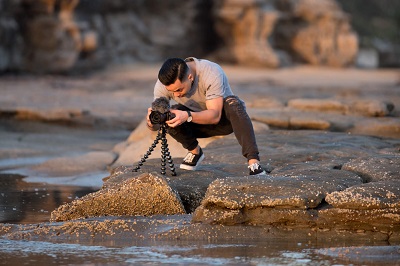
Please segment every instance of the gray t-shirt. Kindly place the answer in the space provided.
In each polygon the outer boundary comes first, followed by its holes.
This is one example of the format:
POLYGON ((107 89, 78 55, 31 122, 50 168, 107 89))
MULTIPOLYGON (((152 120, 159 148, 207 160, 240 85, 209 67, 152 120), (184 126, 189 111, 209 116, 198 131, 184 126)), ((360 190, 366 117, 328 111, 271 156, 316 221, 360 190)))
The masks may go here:
POLYGON ((225 74, 221 67, 217 64, 207 60, 191 57, 184 60, 187 61, 194 61, 196 65, 196 76, 193 84, 189 92, 183 97, 174 97, 173 93, 168 91, 162 83, 158 79, 154 88, 154 99, 161 97, 165 97, 170 100, 172 99, 176 102, 183 105, 196 112, 206 110, 206 101, 209 100, 220 97, 224 98, 233 94, 225 74))

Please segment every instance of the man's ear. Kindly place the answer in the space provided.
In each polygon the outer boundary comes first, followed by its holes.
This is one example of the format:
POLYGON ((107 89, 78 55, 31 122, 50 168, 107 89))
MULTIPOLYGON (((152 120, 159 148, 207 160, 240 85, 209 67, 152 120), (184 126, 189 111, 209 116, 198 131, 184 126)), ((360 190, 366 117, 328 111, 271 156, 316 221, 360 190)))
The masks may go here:
POLYGON ((192 82, 194 81, 193 75, 191 73, 188 75, 188 79, 192 82))

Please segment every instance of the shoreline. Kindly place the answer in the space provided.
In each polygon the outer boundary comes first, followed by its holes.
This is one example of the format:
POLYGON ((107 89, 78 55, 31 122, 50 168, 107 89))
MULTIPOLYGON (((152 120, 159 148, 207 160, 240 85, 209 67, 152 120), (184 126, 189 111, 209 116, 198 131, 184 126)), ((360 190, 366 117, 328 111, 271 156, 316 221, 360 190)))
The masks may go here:
MULTIPOLYGON (((378 71, 321 69, 306 67, 276 70, 246 69, 239 67, 227 66, 227 75, 232 77, 232 85, 246 102, 260 140, 260 151, 265 157, 264 163, 272 166, 274 176, 313 177, 316 173, 321 178, 332 179, 337 171, 352 172, 351 178, 362 184, 367 183, 381 184, 387 181, 384 173, 389 171, 391 179, 400 179, 395 166, 386 161, 383 165, 379 158, 399 159, 400 138, 388 138, 381 136, 396 128, 399 117, 400 96, 396 96, 400 82, 395 71, 378 71), (355 99, 362 100, 359 109, 343 114, 342 109, 336 110, 326 109, 326 103, 339 103, 339 108, 349 108, 355 99), (318 105, 309 106, 310 102, 294 106, 293 100, 319 99, 318 105), (382 123, 380 129, 359 134, 365 129, 371 130, 376 120, 382 123), (278 130, 270 130, 269 125, 289 123, 278 130), (370 116, 368 107, 374 112, 382 112, 382 116, 370 116), (341 132, 329 132, 333 126, 340 126, 341 132), (386 101, 391 101, 395 106, 392 111, 386 101), (364 128, 356 124, 354 120, 364 123, 364 128), (345 131, 352 128, 358 129, 351 133, 345 131), (357 157, 365 161, 356 161, 357 157), (367 161, 368 157, 376 161, 367 161), (365 165, 373 168, 361 168, 365 165), (329 125, 326 129, 320 126, 329 125)), ((12 158, 51 158, 34 164, 12 166, 4 164, 2 172, 16 173, 23 169, 32 174, 27 180, 43 181, 47 178, 61 183, 94 172, 105 173, 119 166, 135 164, 148 146, 152 136, 140 126, 143 119, 143 109, 151 99, 151 77, 156 69, 154 65, 149 66, 135 65, 105 70, 88 77, 31 77, 20 80, 0 79, 0 85, 5 85, 5 97, 0 104, 3 119, 8 119, 8 123, 2 125, 0 132, 3 144, 0 153, 3 162, 11 162, 12 158), (38 83, 32 83, 32 79, 37 79, 38 83), (24 87, 29 84, 29 90, 24 87)), ((166 177, 172 188, 179 192, 187 210, 194 211, 206 197, 207 189, 215 180, 235 176, 244 177, 246 169, 233 136, 216 139, 206 145, 204 150, 207 154, 203 170, 195 174, 179 173, 177 179, 166 177)), ((391 198, 392 221, 397 220, 400 194, 388 187, 382 186, 395 196, 391 198)), ((371 239, 388 239, 388 233, 376 232, 360 229, 356 234, 371 239)), ((171 142, 171 153, 175 159, 181 158, 179 147, 171 142)), ((153 159, 146 169, 158 172, 159 162, 153 159)), ((232 220, 218 221, 218 217, 204 216, 205 221, 209 219, 222 225, 232 220)), ((317 199, 321 200, 336 191, 327 188, 317 199)), ((397 226, 390 236, 395 243, 399 239, 397 226)), ((22 235, 31 230, 29 226, 13 227, 19 229, 22 235)), ((346 183, 337 183, 338 191, 346 192, 346 183)), ((65 233, 81 221, 71 222, 65 233)), ((312 195, 302 195, 306 200, 315 200, 312 195)), ((224 207, 227 218, 231 209, 224 207)), ((222 211, 209 209, 210 214, 222 211)), ((121 183, 121 179, 115 178, 114 183, 121 183)), ((203 228, 213 227, 205 222, 203 228)), ((263 201, 257 208, 265 208, 263 201)), ((36 226, 47 227, 46 222, 36 226)), ((260 227, 271 228, 266 223, 260 227)), ((77 178, 75 185, 80 185, 77 178)), ((244 211, 249 210, 245 204, 244 211)))

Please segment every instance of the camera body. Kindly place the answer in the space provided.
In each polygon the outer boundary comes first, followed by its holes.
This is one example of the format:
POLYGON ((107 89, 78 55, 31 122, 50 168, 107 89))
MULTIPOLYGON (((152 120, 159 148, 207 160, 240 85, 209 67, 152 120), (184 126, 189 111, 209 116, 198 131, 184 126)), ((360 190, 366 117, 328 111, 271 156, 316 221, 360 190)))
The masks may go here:
POLYGON ((160 98, 155 99, 152 104, 152 110, 149 116, 150 122, 155 125, 156 124, 162 124, 169 120, 174 118, 175 116, 174 114, 170 112, 170 106, 169 101, 168 99, 164 97, 160 97, 160 98))
POLYGON ((169 120, 175 117, 175 115, 169 111, 165 113, 160 113, 162 112, 152 110, 149 116, 149 118, 152 124, 160 124, 164 123, 169 120))

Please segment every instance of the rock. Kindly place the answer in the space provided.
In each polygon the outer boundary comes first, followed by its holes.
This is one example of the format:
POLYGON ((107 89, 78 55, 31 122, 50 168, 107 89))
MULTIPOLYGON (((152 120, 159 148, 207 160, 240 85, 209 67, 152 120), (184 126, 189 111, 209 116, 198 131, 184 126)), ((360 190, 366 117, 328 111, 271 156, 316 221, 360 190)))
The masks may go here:
MULTIPOLYGON (((345 132, 356 129, 360 133, 376 133, 375 125, 380 125, 381 133, 394 134, 399 124, 397 114, 392 111, 388 117, 367 117, 354 113, 346 115, 335 111, 323 111, 323 105, 315 111, 303 110, 285 106, 290 99, 307 99, 313 96, 323 100, 336 100, 344 104, 366 99, 382 103, 388 100, 398 103, 397 88, 397 79, 393 79, 393 72, 381 71, 337 70, 306 67, 298 70, 266 71, 262 70, 234 68, 233 83, 239 93, 258 99, 249 111, 263 121, 281 123, 282 127, 290 128, 291 124, 296 118, 299 126, 304 127, 313 119, 330 123, 330 129, 345 132), (330 74, 335 78, 327 79, 330 74)), ((115 119, 130 121, 131 114, 140 119, 147 107, 143 103, 151 101, 150 91, 158 65, 153 66, 151 71, 139 64, 135 68, 117 69, 114 75, 102 75, 95 81, 89 77, 66 79, 58 76, 37 78, 25 77, 4 77, 1 83, 4 94, 1 100, 3 108, 7 110, 11 107, 16 110, 28 105, 32 110, 40 109, 34 113, 46 114, 46 110, 57 110, 53 106, 59 104, 64 113, 48 112, 48 121, 66 120, 71 122, 73 116, 79 116, 79 112, 70 112, 69 110, 90 110, 90 114, 99 109, 104 118, 110 114, 115 119), (47 109, 49 101, 53 108, 47 109), (139 97, 142 92, 146 97, 139 97), (76 97, 70 99, 71 94, 76 97)), ((393 139, 309 130, 290 131, 284 130, 259 130, 257 136, 263 166, 272 166, 270 177, 285 178, 293 177, 300 181, 312 177, 345 175, 350 178, 359 175, 364 182, 369 178, 386 177, 384 173, 393 171, 389 178, 395 177, 398 169, 384 161, 365 161, 366 165, 384 165, 388 168, 378 170, 376 177, 368 177, 373 170, 361 167, 350 169, 342 167, 357 159, 397 157, 399 153, 399 139, 393 139)), ((219 229, 224 228, 234 235, 236 230, 250 231, 259 229, 269 233, 279 228, 287 232, 294 228, 303 227, 310 235, 304 234, 307 238, 320 239, 322 234, 339 234, 349 239, 362 234, 365 239, 383 239, 387 241, 399 236, 399 211, 395 208, 364 210, 339 208, 316 196, 308 198, 320 201, 317 207, 304 209, 312 203, 299 198, 302 208, 297 207, 285 208, 274 207, 247 209, 243 212, 212 209, 209 217, 218 217, 218 213, 229 216, 224 218, 226 222, 241 224, 236 226, 210 226, 206 224, 196 223, 185 229, 187 234, 178 236, 188 239, 198 237, 221 236, 219 229), (241 226, 243 220, 250 224, 261 224, 265 226, 241 226), (193 228, 198 230, 198 235, 191 234, 193 228)), ((240 148, 234 136, 229 136, 216 139, 204 148, 206 158, 199 171, 193 172, 178 171, 178 176, 171 177, 169 173, 164 177, 169 186, 178 194, 186 212, 190 213, 200 206, 209 185, 216 179, 223 180, 227 177, 242 178, 248 174, 245 160, 240 153, 240 148)), ((94 146, 84 142, 97 136, 102 131, 102 138, 113 142, 126 139, 127 131, 120 135, 108 135, 98 128, 89 131, 84 136, 82 132, 71 132, 73 127, 61 127, 52 133, 57 137, 50 144, 42 139, 52 139, 48 129, 55 123, 42 124, 31 128, 27 122, 2 123, 3 157, 3 167, 9 167, 6 162, 10 158, 49 156, 42 149, 51 149, 51 156, 69 153, 67 136, 74 134, 74 143, 82 136, 77 146, 82 145, 87 150, 93 150, 94 146)), ((154 137, 144 128, 135 132, 117 148, 120 154, 127 146, 140 157, 148 148, 154 137)), ((116 171, 104 184, 103 192, 137 176, 127 168, 116 171)), ((369 206, 381 196, 367 189, 361 196, 364 206, 369 206)), ((148 161, 143 168, 144 172, 158 172, 160 168, 160 157, 148 161)), ((62 160, 51 161, 61 166, 70 159, 79 164, 86 157, 68 158, 64 155, 62 160)), ((172 222, 156 231, 161 234, 176 226, 172 222)), ((74 230, 74 222, 69 222, 67 227, 58 231, 67 233, 74 230)), ((103 169, 109 164, 109 155, 100 156, 103 169)), ((129 216, 117 219, 134 223, 141 218, 129 216)), ((152 223, 156 218, 151 217, 146 220, 143 227, 152 223)), ((102 219, 116 219, 111 217, 84 220, 97 222, 102 219)), ((135 164, 137 159, 129 159, 128 164, 135 164)), ((395 192, 387 186, 384 191, 395 192)), ((98 167, 89 163, 88 168, 98 167)), ((359 183, 349 189, 363 185, 359 183)), ((240 237, 251 237, 243 233, 240 237)), ((325 198, 334 193, 338 191, 326 194, 325 198)), ((101 231, 96 237, 102 238, 101 231)), ((64 223, 54 223, 55 227, 64 223)), ((82 232, 86 228, 82 222, 82 232)), ((182 215, 176 215, 178 221, 182 215)), ((391 206, 389 201, 385 206, 391 206)), ((261 236, 253 234, 255 238, 261 236)))
POLYGON ((379 67, 379 57, 378 52, 374 49, 361 48, 358 53, 357 56, 355 64, 358 67, 363 68, 374 69, 379 67))
POLYGON ((106 166, 111 164, 116 158, 116 154, 109 152, 93 151, 82 155, 76 156, 64 157, 60 157, 53 159, 48 160, 44 162, 29 168, 29 170, 35 172, 34 176, 39 174, 52 177, 69 176, 75 176, 84 173, 92 172, 97 171, 106 171, 106 166))
POLYGON ((288 101, 288 107, 262 108, 249 108, 248 112, 252 120, 265 123, 274 128, 293 129, 306 129, 327 130, 337 132, 347 132, 355 134, 368 135, 393 138, 399 138, 400 126, 400 122, 398 118, 394 113, 394 104, 386 101, 374 100, 350 100, 342 101, 330 99, 311 99, 297 98, 288 101))
POLYGON ((9 71, 14 71, 19 69, 22 63, 22 56, 21 52, 24 45, 22 35, 20 31, 19 26, 14 16, 15 13, 18 8, 18 1, 7 1, 7 3, 3 2, 0 6, 0 68, 0 72, 9 71))
MULTIPOLYGON (((209 167, 203 165, 201 169, 197 173, 196 178, 193 178, 193 173, 190 171, 182 171, 177 166, 177 176, 171 176, 169 171, 164 177, 173 190, 177 192, 187 213, 192 213, 200 204, 210 183, 217 178, 226 174, 218 169, 211 171, 209 167)), ((104 183, 102 189, 106 189, 117 186, 122 183, 125 182, 133 177, 148 173, 145 171, 160 171, 160 160, 148 160, 141 168, 138 172, 133 172, 134 167, 119 166, 113 169, 110 175, 103 179, 104 183)))
POLYGON ((390 102, 381 101, 377 100, 357 100, 349 103, 350 111, 359 114, 366 116, 377 117, 381 117, 389 115, 394 109, 394 104, 390 102))
POLYGON ((377 37, 372 39, 372 46, 378 51, 379 57, 379 66, 382 67, 399 67, 400 65, 400 45, 397 43, 392 43, 386 40, 381 39, 377 37))
MULTIPOLYGON (((362 184, 366 180, 353 170, 343 166, 347 163, 368 156, 372 158, 380 158, 384 155, 389 158, 396 157, 397 151, 388 142, 375 138, 362 139, 362 136, 356 136, 330 133, 313 135, 312 131, 303 131, 309 134, 292 136, 293 131, 271 131, 266 135, 258 136, 258 143, 270 142, 268 149, 261 149, 262 154, 266 154, 272 163, 273 169, 270 175, 265 177, 233 177, 218 179, 211 183, 201 204, 195 211, 193 215, 193 222, 230 225, 246 224, 251 225, 271 225, 284 228, 310 228, 314 230, 344 230, 353 231, 362 230, 370 232, 381 232, 382 236, 392 231, 400 230, 395 225, 399 223, 400 215, 397 205, 397 185, 389 186, 383 184, 378 186, 362 184), (331 201, 325 202, 334 195, 343 195, 343 202, 348 199, 347 205, 352 204, 349 192, 364 186, 372 188, 363 190, 359 197, 363 206, 373 206, 379 197, 391 196, 385 204, 394 208, 367 210, 362 208, 350 209, 331 201), (371 192, 382 186, 381 192, 371 192), (284 142, 278 140, 285 135, 284 142)), ((387 171, 389 163, 381 161, 367 164, 374 165, 382 164, 387 171)), ((219 140, 210 145, 209 149, 223 141, 219 140)), ((399 172, 396 167, 392 168, 394 176, 399 172)), ((394 160, 390 167, 395 166, 398 160, 394 160)), ((224 143, 229 146, 229 141, 224 143)))
POLYGON ((254 108, 272 109, 273 108, 282 108, 285 106, 283 102, 278 100, 278 99, 271 97, 258 97, 252 101, 246 101, 246 103, 247 107, 254 108))
POLYGON ((271 127, 275 128, 299 130, 304 129, 338 131, 345 131, 352 127, 354 124, 351 117, 343 117, 343 115, 336 115, 329 113, 321 113, 323 112, 314 113, 303 111, 299 111, 289 108, 281 108, 277 109, 249 109, 249 114, 252 120, 265 123, 271 127))
POLYGON ((67 109, 50 109, 46 108, 46 110, 36 110, 28 108, 21 108, 17 110, 1 110, 0 114, 4 113, 8 113, 8 115, 13 115, 16 119, 27 120, 31 120, 51 122, 66 122, 77 123, 77 124, 81 123, 85 123, 90 124, 95 118, 91 116, 90 112, 86 110, 67 109))
POLYGON ((225 63, 238 63, 242 65, 273 68, 299 62, 340 67, 351 65, 357 55, 358 37, 351 29, 347 16, 340 8, 334 0, 322 0, 317 3, 307 0, 288 1, 284 0, 277 1, 257 0, 246 1, 226 0, 214 2, 210 1, 192 0, 179 5, 171 0, 161 2, 153 0, 144 2, 124 0, 110 2, 102 0, 90 1, 73 0, 39 1, 21 0, 23 1, 9 1, 0 7, 1 20, 0 27, 0 55, 0 70, 27 71, 37 73, 61 73, 85 70, 108 66, 109 62, 117 63, 136 62, 152 62, 161 61, 171 55, 183 57, 193 54, 199 57, 211 57, 225 63))
POLYGON ((81 36, 80 31, 73 17, 74 10, 79 2, 79 0, 67 1, 60 0, 58 1, 22 1, 20 18, 18 22, 22 25, 22 34, 25 46, 25 55, 22 69, 36 73, 58 73, 68 71, 72 68, 78 59, 79 54, 81 50, 81 36))
POLYGON ((391 156, 390 155, 374 157, 369 157, 356 158, 351 160, 343 165, 342 169, 345 170, 354 172, 360 175, 367 182, 387 181, 392 180, 400 180, 400 175, 399 177, 400 169, 400 157, 395 154, 391 156))
POLYGON ((400 221, 400 211, 398 208, 394 208, 363 210, 335 208, 329 208, 318 211, 318 224, 319 228, 326 228, 326 230, 334 229, 344 231, 355 231, 360 232, 363 234, 378 232, 386 236, 387 239, 399 239, 400 221))
POLYGON ((312 116, 308 115, 302 116, 296 115, 292 117, 291 117, 289 121, 290 126, 288 127, 291 129, 305 129, 324 130, 328 130, 331 126, 330 122, 326 120, 312 116))
POLYGON ((336 191, 331 193, 326 196, 325 200, 335 208, 363 210, 379 209, 400 208, 400 185, 398 179, 395 180, 375 182, 368 183, 348 188, 343 191, 336 191))
MULTIPOLYGON (((178 239, 202 239, 223 237, 239 239, 242 235, 251 238, 261 238, 258 233, 264 232, 263 236, 287 236, 302 234, 307 238, 320 239, 347 238, 360 235, 363 239, 374 239, 395 241, 399 239, 400 225, 400 214, 398 208, 398 187, 394 181, 387 181, 364 184, 365 179, 357 172, 343 169, 345 164, 359 158, 395 158, 394 165, 384 161, 367 162, 370 164, 379 164, 386 165, 385 172, 396 164, 399 144, 398 140, 339 133, 304 130, 295 131, 279 130, 273 131, 267 130, 258 133, 257 137, 263 166, 272 166, 272 172, 267 176, 249 177, 245 161, 240 152, 240 148, 233 134, 213 141, 204 150, 206 157, 198 171, 194 172, 177 169, 177 176, 172 176, 168 173, 162 177, 155 173, 160 167, 160 160, 151 159, 144 165, 142 171, 134 173, 130 167, 121 166, 113 170, 110 176, 105 179, 102 189, 60 207, 52 213, 52 221, 62 221, 90 217, 94 218, 64 223, 50 223, 46 225, 48 230, 41 230, 35 225, 35 234, 26 227, 22 229, 14 228, 12 233, 7 233, 7 237, 34 239, 38 237, 57 237, 77 239, 91 233, 100 238, 113 239, 102 231, 89 232, 85 225, 91 228, 100 221, 118 219, 118 224, 104 223, 111 232, 127 233, 118 225, 123 224, 135 230, 146 227, 151 236, 178 239), (171 218, 164 213, 175 213, 174 219, 150 230, 146 225, 154 225, 152 221, 171 218), (146 219, 141 215, 162 214, 146 219), (359 201, 351 201, 354 194, 359 201), (77 229, 74 225, 83 226, 77 229)), ((135 237, 146 234, 140 231, 131 231, 128 236, 135 237)), ((6 228, 0 228, 0 234, 6 234, 6 228)))
POLYGON ((249 115, 252 120, 255 121, 267 124, 271 127, 277 128, 288 129, 290 124, 290 113, 287 112, 281 108, 277 109, 278 110, 262 109, 253 109, 253 108, 248 110, 249 115))
POLYGON ((396 139, 400 137, 400 119, 397 117, 383 117, 385 118, 373 119, 359 119, 355 121, 353 127, 347 131, 354 134, 367 135, 371 135, 379 137, 392 138, 396 138, 396 139))
POLYGON ((289 107, 294 108, 301 110, 312 111, 331 112, 346 113, 348 109, 348 106, 340 101, 332 99, 293 99, 288 101, 288 105, 289 107))
POLYGON ((130 216, 141 215, 146 216, 158 214, 168 215, 173 214, 184 214, 185 210, 179 197, 175 191, 171 189, 164 177, 160 176, 155 173, 145 173, 136 177, 132 172, 132 177, 118 184, 111 185, 101 190, 87 195, 68 204, 62 205, 51 213, 51 221, 64 221, 82 218, 105 216, 121 216, 126 215, 130 216))
POLYGON ((214 181, 209 187, 200 207, 195 212, 193 216, 193 222, 200 222, 226 224, 250 224, 254 225, 282 223, 283 220, 288 221, 288 217, 282 218, 280 214, 285 210, 291 216, 290 223, 301 223, 296 219, 296 215, 311 216, 307 218, 302 219, 311 221, 312 214, 303 211, 317 208, 328 193, 339 190, 362 183, 362 180, 356 175, 340 171, 331 170, 324 175, 286 176, 244 177, 228 178, 214 181), (273 212, 277 216, 272 216, 273 212), (266 219, 266 216, 271 216, 266 219))
POLYGON ((368 116, 375 117, 380 117, 389 115, 394 109, 394 104, 390 102, 381 101, 377 100, 357 100, 346 102, 333 99, 293 99, 288 101, 288 107, 306 111, 330 112, 334 112, 344 114, 352 114, 368 116))
POLYGON ((275 22, 278 18, 278 14, 272 5, 266 1, 256 1, 258 0, 246 1, 225 0, 217 2, 213 7, 215 23, 215 28, 217 33, 225 44, 214 54, 219 60, 237 63, 242 65, 275 68, 280 66, 280 59, 268 42, 269 36, 272 32, 274 28, 275 22))
POLYGON ((214 38, 215 34, 212 28, 211 6, 208 2, 196 0, 187 1, 180 4, 170 0, 161 2, 153 1, 138 2, 125 0, 116 2, 98 0, 96 1, 81 1, 78 12, 96 34, 101 41, 95 53, 94 63, 106 64, 110 61, 121 63, 138 61, 149 62, 161 61, 172 54, 178 57, 185 57, 192 53, 198 55, 204 55, 206 50, 215 44, 214 38))
POLYGON ((348 66, 354 63, 358 50, 358 37, 356 33, 352 31, 348 17, 342 10, 336 1, 330 0, 317 1, 307 0, 299 0, 291 1, 279 0, 276 5, 283 14, 277 22, 274 35, 275 46, 284 50, 290 51, 294 57, 313 65, 324 65, 338 67, 348 66))

